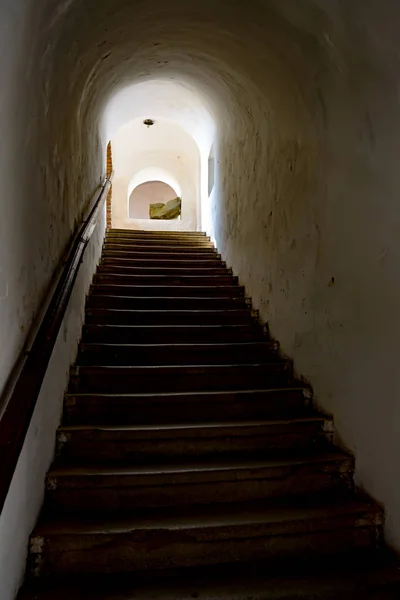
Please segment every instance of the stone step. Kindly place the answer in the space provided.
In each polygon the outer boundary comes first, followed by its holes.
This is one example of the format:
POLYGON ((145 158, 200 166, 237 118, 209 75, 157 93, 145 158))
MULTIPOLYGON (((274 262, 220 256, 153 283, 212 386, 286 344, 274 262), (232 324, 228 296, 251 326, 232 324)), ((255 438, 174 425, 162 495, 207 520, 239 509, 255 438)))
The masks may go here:
POLYGON ((102 512, 129 511, 133 509, 198 504, 241 502, 281 499, 288 503, 298 496, 320 498, 329 494, 339 499, 349 495, 353 488, 352 481, 354 466, 353 456, 339 452, 321 453, 317 455, 270 459, 226 459, 155 465, 97 466, 85 465, 81 460, 78 466, 63 466, 53 467, 48 474, 46 483, 47 495, 47 508, 57 513, 98 511, 102 512))
POLYGON ((218 285, 214 286, 208 285, 204 286, 186 285, 137 285, 107 284, 104 283, 91 286, 90 294, 125 295, 133 297, 143 296, 150 297, 204 297, 223 297, 227 298, 234 297, 234 298, 244 296, 244 287, 236 285, 218 285))
POLYGON ((174 245, 174 246, 197 247, 204 247, 215 248, 214 244, 204 236, 192 237, 176 237, 168 236, 170 237, 150 236, 118 236, 106 235, 105 240, 105 244, 127 245, 136 244, 156 246, 160 247, 160 253, 162 253, 164 246, 174 245))
POLYGON ((140 274, 140 275, 121 273, 113 273, 100 271, 93 276, 93 284, 112 284, 130 286, 151 286, 155 285, 164 286, 208 286, 212 287, 221 286, 235 286, 238 282, 238 278, 230 274, 209 276, 207 275, 163 275, 140 274))
POLYGON ((97 272, 107 274, 111 273, 119 275, 133 275, 137 276, 144 275, 156 275, 177 277, 184 276, 217 277, 223 277, 232 276, 231 271, 224 266, 219 265, 218 267, 200 266, 194 263, 190 262, 186 266, 181 266, 175 267, 159 265, 143 266, 138 266, 134 264, 121 264, 122 261, 118 262, 106 260, 100 263, 97 272))
POLYGON ((186 568, 152 572, 136 573, 134 577, 130 575, 117 575, 53 579, 49 578, 30 580, 23 588, 18 600, 178 600, 266 600, 397 600, 400 596, 400 570, 394 560, 381 552, 363 555, 361 561, 358 553, 346 554, 347 564, 337 565, 334 556, 329 560, 313 560, 311 564, 301 560, 285 561, 285 569, 271 568, 270 562, 235 563, 213 567, 186 568))
POLYGON ((304 452, 329 447, 333 440, 333 424, 330 418, 320 415, 280 420, 233 421, 186 423, 176 423, 141 425, 100 425, 60 426, 57 435, 57 462, 78 464, 82 461, 94 463, 114 462, 120 464, 130 464, 166 461, 179 458, 220 457, 236 454, 242 458, 250 453, 261 452, 268 456, 285 455, 289 452, 304 452))
POLYGON ((145 260, 164 260, 169 261, 174 260, 184 260, 192 262, 192 263, 200 261, 214 261, 221 262, 221 255, 214 251, 205 248, 203 251, 191 250, 181 250, 164 248, 161 257, 160 252, 153 249, 149 250, 145 247, 138 245, 134 249, 132 248, 126 249, 104 248, 102 254, 103 259, 121 259, 134 260, 138 259, 145 260))
POLYGON ((95 309, 86 309, 85 324, 108 324, 131 325, 201 325, 240 324, 250 324, 256 321, 250 310, 246 309, 220 310, 129 310, 118 309, 99 308, 95 309))
POLYGON ((357 550, 374 551, 380 542, 382 531, 382 514, 380 509, 372 503, 358 500, 347 500, 334 505, 326 504, 304 507, 274 507, 251 503, 162 508, 138 510, 126 517, 121 515, 108 519, 86 515, 82 518, 61 516, 57 519, 43 515, 31 537, 30 546, 30 571, 37 576, 50 575, 119 573, 157 569, 257 560, 281 561, 297 557, 311 560, 335 556, 339 563, 346 564, 347 556, 357 550))
MULTIPOLYGON (((251 309, 251 304, 249 300, 243 296, 239 297, 175 297, 171 296, 167 297, 136 297, 125 295, 107 295, 104 293, 99 293, 98 286, 92 286, 92 293, 88 296, 86 305, 88 309, 95 308, 99 308, 129 310, 222 310, 226 309, 230 310, 247 309, 251 309)), ((100 285, 100 292, 104 291, 100 285)))
POLYGON ((77 365, 103 365, 107 366, 122 365, 172 365, 176 364, 189 365, 210 364, 255 363, 274 362, 278 360, 277 355, 279 347, 276 342, 264 341, 260 342, 250 342, 223 344, 219 343, 211 344, 118 344, 102 344, 80 343, 77 361, 77 365))
POLYGON ((311 411, 310 391, 300 388, 292 387, 272 389, 201 392, 145 394, 136 393, 126 394, 107 393, 95 394, 67 393, 65 398, 64 413, 64 423, 72 425, 93 424, 157 424, 205 422, 213 423, 223 420, 237 421, 249 419, 292 418, 300 416, 315 416, 311 411))
POLYGON ((202 257, 195 260, 187 259, 183 256, 178 259, 175 258, 171 259, 153 256, 152 258, 142 259, 144 258, 130 258, 122 256, 116 257, 102 257, 99 264, 112 268, 137 268, 143 269, 147 268, 152 269, 178 269, 189 270, 194 269, 203 270, 214 269, 218 271, 226 268, 226 263, 219 258, 209 257, 202 257))
POLYGON ((131 242, 110 241, 106 240, 103 247, 103 255, 107 256, 109 252, 116 251, 127 253, 130 252, 144 252, 158 256, 160 255, 166 257, 172 254, 186 255, 187 257, 197 255, 215 256, 217 252, 214 246, 209 244, 188 244, 182 245, 173 241, 167 243, 162 245, 157 243, 145 242, 141 242, 134 240, 131 242))
POLYGON ((138 326, 130 325, 100 325, 88 324, 83 327, 82 342, 127 344, 142 343, 156 344, 171 343, 190 343, 204 342, 208 343, 217 342, 225 343, 234 342, 249 342, 262 341, 266 339, 264 331, 260 325, 256 324, 228 325, 161 325, 157 326, 147 325, 138 326))
POLYGON ((287 386, 292 378, 291 363, 283 361, 262 364, 208 365, 189 366, 185 365, 161 366, 76 366, 71 368, 69 387, 69 392, 103 392, 126 393, 131 391, 148 393, 165 392, 208 391, 246 389, 250 386, 261 389, 271 387, 287 386))
POLYGON ((180 239, 184 238, 193 239, 211 239, 204 232, 194 231, 174 231, 138 230, 116 229, 111 229, 106 232, 107 237, 128 237, 133 238, 137 237, 152 238, 176 238, 180 239))

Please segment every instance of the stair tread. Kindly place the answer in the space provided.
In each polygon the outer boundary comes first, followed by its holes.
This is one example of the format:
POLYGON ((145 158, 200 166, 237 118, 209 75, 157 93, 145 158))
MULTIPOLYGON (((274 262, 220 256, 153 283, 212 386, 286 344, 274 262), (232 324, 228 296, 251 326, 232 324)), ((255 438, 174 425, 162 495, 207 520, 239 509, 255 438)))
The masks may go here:
POLYGON ((235 390, 230 390, 214 391, 212 390, 175 392, 125 393, 78 392, 74 393, 66 393, 66 397, 83 397, 87 396, 91 397, 118 398, 180 398, 184 400, 188 397, 207 397, 216 396, 229 398, 233 396, 240 395, 245 396, 251 394, 259 395, 283 392, 289 391, 290 392, 296 391, 303 392, 307 389, 306 386, 302 387, 296 386, 290 387, 286 386, 284 387, 252 389, 254 388, 235 390))
MULTIPOLYGON (((221 255, 215 251, 207 249, 207 251, 200 252, 192 251, 185 251, 176 252, 176 246, 172 250, 164 245, 163 250, 164 260, 167 260, 171 258, 186 256, 188 260, 195 260, 199 258, 203 259, 207 257, 211 260, 217 260, 221 259, 221 255)), ((133 249, 132 247, 127 250, 125 249, 107 248, 103 250, 102 256, 105 258, 113 258, 116 256, 121 256, 128 259, 134 256, 157 256, 156 252, 148 250, 149 246, 145 247, 138 245, 133 249)))
POLYGON ((157 265, 153 267, 143 267, 139 265, 131 266, 123 264, 118 264, 116 260, 112 260, 112 264, 109 264, 110 259, 103 259, 99 266, 102 268, 102 273, 106 272, 105 267, 109 268, 111 272, 114 267, 127 269, 128 275, 130 269, 148 274, 153 275, 153 271, 159 271, 165 269, 173 271, 179 276, 183 270, 185 272, 189 270, 194 271, 205 271, 205 276, 209 277, 208 271, 218 271, 215 275, 222 273, 227 273, 227 269, 223 266, 217 267, 211 267, 197 266, 196 261, 189 266, 185 267, 173 267, 159 266, 159 261, 154 261, 157 265))
POLYGON ((230 279, 234 280, 236 278, 228 273, 223 274, 225 275, 216 274, 218 275, 188 274, 147 274, 115 273, 111 271, 109 272, 102 270, 101 272, 96 274, 96 276, 100 275, 103 277, 114 277, 121 280, 125 278, 137 279, 137 280, 149 278, 166 279, 182 279, 186 280, 203 279, 209 279, 217 282, 220 279, 230 279))
POLYGON ((198 325, 194 324, 189 325, 181 324, 157 324, 153 325, 149 324, 144 325, 114 324, 105 324, 101 323, 97 324, 89 324, 84 327, 118 327, 123 329, 130 328, 139 328, 166 329, 181 329, 185 330, 189 328, 200 329, 208 328, 214 330, 225 328, 233 329, 239 329, 248 328, 257 325, 252 323, 246 324, 209 324, 205 325, 201 324, 198 325))
MULTIPOLYGON (((174 569, 167 575, 163 572, 123 576, 119 575, 110 577, 81 578, 77 581, 70 577, 66 580, 57 581, 31 582, 23 589, 20 600, 113 600, 192 600, 196 598, 203 600, 302 600, 333 600, 333 598, 361 598, 362 593, 371 589, 378 594, 382 591, 383 586, 390 585, 393 590, 391 598, 395 600, 400 592, 400 568, 392 564, 392 560, 383 558, 375 566, 365 559, 361 565, 354 561, 344 567, 333 565, 328 569, 314 564, 307 569, 303 563, 294 568, 286 567, 284 573, 271 570, 270 563, 231 564, 217 567, 174 569)), ((374 595, 375 600, 380 596, 374 595)))
MULTIPOLYGON (((183 301, 187 300, 187 301, 191 302, 195 300, 200 301, 214 301, 217 299, 212 296, 180 296, 179 300, 183 301)), ((157 301, 170 300, 174 300, 177 298, 174 296, 141 296, 142 300, 157 301)), ((108 298, 130 299, 128 298, 136 299, 136 296, 129 296, 114 294, 101 294, 102 299, 106 300, 108 298)), ((228 296, 229 302, 242 301, 244 297, 240 296, 228 296)), ((103 288, 105 286, 102 284, 91 284, 94 292, 99 288, 103 288)), ((115 288, 124 287, 133 287, 131 286, 124 286, 116 285, 115 288)), ((107 284, 107 288, 112 286, 112 284, 107 284)), ((236 285, 231 287, 237 287, 236 285)), ((189 289, 193 289, 192 287, 189 289)))
POLYGON ((217 268, 225 269, 225 262, 218 255, 217 257, 213 256, 212 258, 205 256, 198 261, 191 258, 185 258, 184 255, 179 258, 163 258, 162 256, 149 258, 135 258, 131 256, 109 256, 104 255, 101 260, 109 262, 118 263, 124 265, 128 262, 138 264, 142 262, 150 263, 156 265, 168 263, 172 262, 184 265, 193 265, 194 268, 203 263, 212 264, 218 263, 219 267, 217 268))
POLYGON ((261 363, 240 363, 218 364, 209 364, 189 365, 185 364, 169 365, 97 365, 77 365, 71 368, 78 373, 81 371, 100 370, 107 372, 114 370, 120 374, 122 371, 133 372, 156 370, 158 371, 162 370, 174 372, 180 370, 188 372, 209 371, 214 371, 238 369, 247 370, 253 368, 260 368, 271 369, 279 367, 284 368, 290 365, 290 361, 279 360, 275 362, 261 363))
POLYGON ((227 428, 243 429, 248 428, 263 428, 268 427, 319 422, 331 422, 331 418, 318 414, 314 416, 300 417, 288 419, 225 421, 190 423, 149 424, 135 425, 62 425, 59 429, 60 432, 82 432, 92 430, 107 432, 130 432, 134 433, 147 432, 151 432, 155 434, 177 430, 180 432, 192 432, 195 436, 199 429, 217 430, 227 428))
POLYGON ((33 538, 63 535, 89 535, 126 534, 143 531, 189 531, 206 532, 210 529, 221 530, 220 534, 224 535, 223 529, 245 526, 258 526, 251 530, 246 529, 246 536, 257 537, 265 533, 278 534, 309 532, 316 530, 325 530, 338 527, 338 518, 349 516, 357 519, 352 526, 363 527, 369 524, 376 525, 382 523, 382 510, 373 502, 355 498, 343 500, 339 503, 325 502, 307 506, 272 506, 264 502, 249 502, 240 504, 208 505, 196 505, 136 510, 130 515, 118 513, 110 517, 95 514, 80 516, 64 514, 55 516, 44 512, 33 534, 33 538))
POLYGON ((271 468, 297 466, 308 464, 318 464, 322 463, 353 460, 349 454, 337 450, 329 452, 321 452, 298 457, 267 459, 258 458, 248 459, 234 459, 200 461, 195 459, 190 462, 166 464, 149 464, 117 467, 116 466, 92 465, 74 466, 68 465, 55 467, 50 470, 49 477, 68 477, 73 476, 92 477, 143 475, 169 475, 191 473, 210 473, 231 471, 235 472, 271 468))
POLYGON ((245 350, 254 346, 262 348, 270 346, 276 348, 278 347, 278 343, 267 339, 259 341, 261 340, 245 342, 220 342, 216 341, 204 342, 188 342, 152 343, 140 343, 136 344, 132 343, 106 342, 81 342, 81 346, 92 348, 90 347, 130 348, 134 349, 149 348, 188 348, 188 350, 196 348, 208 348, 223 349, 227 347, 230 348, 236 348, 245 350))
POLYGON ((107 308, 88 308, 86 312, 89 313, 97 313, 95 312, 104 313, 125 313, 132 314, 130 313, 151 314, 189 314, 224 314, 251 313, 250 309, 243 308, 221 309, 184 309, 180 310, 166 309, 125 309, 107 308))
POLYGON ((150 285, 152 284, 140 285, 129 285, 121 283, 106 283, 96 284, 95 282, 94 286, 103 287, 128 288, 137 287, 146 289, 151 290, 156 288, 167 289, 174 289, 178 288, 180 289, 195 290, 200 289, 209 290, 215 288, 232 288, 239 289, 242 287, 234 283, 230 284, 226 284, 205 286, 195 286, 175 285, 167 284, 169 285, 158 284, 150 285))

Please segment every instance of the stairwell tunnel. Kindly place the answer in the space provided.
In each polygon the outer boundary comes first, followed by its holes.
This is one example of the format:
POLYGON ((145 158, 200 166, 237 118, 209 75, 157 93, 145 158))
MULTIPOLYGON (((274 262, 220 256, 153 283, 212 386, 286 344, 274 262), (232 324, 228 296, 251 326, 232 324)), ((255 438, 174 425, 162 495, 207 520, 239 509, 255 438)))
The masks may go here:
MULTIPOLYGON (((400 42, 398 36, 400 6, 394 1, 260 0, 189 3, 182 0, 10 0, 2 3, 0 23, 2 56, 0 102, 0 167, 2 184, 0 226, 0 382, 4 388, 59 261, 87 203, 93 198, 105 173, 105 150, 113 131, 140 115, 131 111, 136 95, 154 112, 162 88, 175 90, 160 117, 176 122, 196 140, 206 164, 213 146, 213 186, 203 177, 197 223, 212 236, 228 265, 234 269, 286 354, 294 358, 296 371, 312 383, 318 405, 334 415, 340 443, 356 454, 358 483, 387 508, 386 530, 389 542, 400 549, 400 485, 396 476, 400 446, 400 383, 398 373, 400 220, 398 162, 400 139, 399 83, 400 42), (112 111, 124 95, 133 101, 112 111)), ((80 329, 85 294, 101 248, 105 219, 94 237, 62 331, 0 523, 1 598, 10 600, 21 579, 27 540, 42 501, 44 476, 54 450, 54 431, 59 418, 69 365, 73 361, 80 329)))

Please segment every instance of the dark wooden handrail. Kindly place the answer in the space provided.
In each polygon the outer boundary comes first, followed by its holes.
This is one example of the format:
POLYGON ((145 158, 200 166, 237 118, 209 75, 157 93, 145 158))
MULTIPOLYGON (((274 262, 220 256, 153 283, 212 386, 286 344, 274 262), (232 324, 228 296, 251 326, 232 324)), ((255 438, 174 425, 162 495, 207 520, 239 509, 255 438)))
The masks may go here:
POLYGON ((93 206, 89 207, 84 220, 73 237, 59 279, 34 339, 29 349, 25 351, 23 360, 20 366, 19 373, 0 418, 0 514, 1 514, 27 433, 58 334, 64 317, 84 254, 88 243, 96 226, 98 217, 107 197, 111 184, 112 174, 110 178, 106 178, 99 195, 93 206))

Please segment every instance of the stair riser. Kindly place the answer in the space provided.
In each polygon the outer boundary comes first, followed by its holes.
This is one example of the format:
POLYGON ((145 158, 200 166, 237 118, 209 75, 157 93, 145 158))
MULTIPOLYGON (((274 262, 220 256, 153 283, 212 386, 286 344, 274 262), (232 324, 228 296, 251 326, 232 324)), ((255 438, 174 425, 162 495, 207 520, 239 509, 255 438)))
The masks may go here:
POLYGON ((85 320, 86 324, 108 324, 131 325, 191 325, 250 324, 256 321, 249 310, 236 311, 221 311, 217 312, 207 311, 202 312, 200 311, 187 312, 177 311, 152 311, 154 312, 142 311, 132 312, 119 310, 95 310, 87 309, 85 320))
POLYGON ((126 260, 137 260, 156 261, 159 265, 163 260, 163 264, 172 261, 186 261, 192 263, 200 264, 200 262, 216 262, 221 265, 221 255, 216 252, 206 252, 182 251, 164 249, 161 257, 159 252, 148 251, 147 247, 143 247, 140 249, 119 250, 113 249, 104 249, 102 255, 102 259, 106 260, 110 259, 119 261, 126 260))
POLYGON ((74 392, 133 393, 182 392, 195 391, 249 389, 250 385, 254 389, 282 386, 285 387, 290 381, 290 373, 282 368, 269 367, 269 365, 261 365, 260 367, 246 366, 239 369, 226 369, 213 372, 208 369, 201 373, 201 366, 196 372, 186 373, 184 367, 180 372, 170 373, 165 371, 163 366, 145 372, 111 374, 97 372, 94 370, 92 374, 85 372, 86 367, 80 367, 78 375, 71 375, 69 391, 74 392))
POLYGON ((189 231, 181 230, 183 231, 153 230, 145 230, 123 229, 111 229, 106 232, 106 237, 117 237, 121 236, 126 237, 143 237, 150 238, 154 237, 171 238, 181 238, 185 237, 190 239, 195 238, 210 240, 210 239, 205 232, 195 231, 189 231))
POLYGON ((141 402, 136 399, 127 398, 123 400, 114 397, 88 396, 83 397, 70 395, 66 398, 64 417, 66 424, 117 424, 188 423, 202 421, 212 423, 221 420, 229 420, 233 421, 247 419, 290 418, 303 415, 309 405, 309 400, 303 396, 302 392, 292 391, 282 391, 269 394, 252 395, 253 397, 245 395, 242 400, 235 399, 234 395, 230 396, 223 401, 214 396, 211 401, 201 396, 196 402, 190 397, 179 401, 163 398, 158 403, 146 397, 141 402))
POLYGON ((103 256, 105 257, 109 255, 109 253, 118 251, 127 254, 131 252, 145 252, 161 258, 166 258, 171 254, 176 254, 187 257, 195 255, 216 257, 217 251, 213 246, 207 245, 180 245, 173 242, 161 245, 156 243, 142 243, 135 241, 123 243, 124 242, 111 242, 105 241, 103 248, 103 256))
POLYGON ((51 510, 71 512, 110 511, 123 511, 137 508, 178 506, 182 505, 270 500, 288 499, 302 496, 327 497, 328 493, 342 498, 349 494, 352 488, 352 461, 339 461, 317 465, 306 465, 265 469, 233 470, 228 473, 178 475, 142 476, 129 476, 63 477, 49 476, 47 483, 47 497, 51 510))
POLYGON ((87 298, 87 309, 99 308, 129 310, 197 310, 250 309, 247 305, 247 301, 244 297, 234 298, 220 298, 216 297, 212 298, 201 298, 191 297, 187 298, 165 297, 141 297, 117 296, 110 296, 99 294, 93 294, 87 298))
POLYGON ((135 229, 115 228, 107 230, 107 235, 116 236, 122 235, 135 236, 166 236, 177 237, 181 236, 206 238, 208 237, 205 232, 194 230, 180 230, 176 231, 164 230, 155 230, 135 229))
POLYGON ((135 275, 113 274, 99 273, 93 276, 93 284, 103 284, 135 286, 150 286, 154 285, 171 286, 209 286, 213 287, 218 286, 236 286, 238 281, 236 277, 230 276, 199 277, 195 275, 187 276, 182 276, 144 275, 135 275))
POLYGON ((170 345, 160 346, 138 346, 134 348, 121 346, 114 348, 109 346, 81 345, 77 360, 78 365, 130 366, 141 365, 175 365, 236 364, 263 363, 277 360, 277 352, 274 344, 266 343, 255 344, 253 348, 236 348, 222 345, 222 349, 218 348, 219 344, 213 346, 205 344, 203 349, 201 345, 192 347, 183 345, 182 347, 170 345))
POLYGON ((106 238, 114 238, 127 237, 129 238, 136 237, 148 239, 156 238, 165 239, 197 239, 207 241, 211 239, 205 232, 193 231, 173 231, 159 230, 161 231, 153 230, 118 230, 113 229, 106 231, 106 238))
POLYGON ((244 287, 236 285, 227 286, 191 286, 145 285, 141 286, 137 285, 107 284, 96 285, 92 290, 97 294, 139 297, 203 297, 201 296, 210 297, 244 297, 244 287))
POLYGON ((186 238, 165 238, 155 237, 151 238, 141 237, 133 237, 119 236, 121 237, 106 236, 105 241, 105 246, 128 246, 132 245, 157 246, 162 254, 164 246, 184 247, 193 248, 201 248, 205 247, 215 249, 215 247, 212 242, 204 238, 198 238, 194 239, 186 238))
POLYGON ((187 259, 185 255, 175 259, 162 258, 158 256, 153 256, 147 259, 139 258, 132 258, 121 256, 115 257, 102 257, 99 264, 110 267, 133 268, 170 269, 218 269, 226 269, 226 263, 219 258, 212 256, 201 256, 194 260, 187 259))
POLYGON ((223 328, 223 327, 213 329, 206 326, 191 329, 190 326, 178 328, 174 327, 169 328, 133 327, 127 328, 115 326, 101 326, 90 325, 84 326, 83 333, 83 342, 101 343, 134 344, 147 343, 151 344, 174 343, 196 343, 201 342, 218 343, 262 341, 265 337, 262 329, 254 326, 235 326, 223 328))
POLYGON ((34 538, 31 543, 31 570, 36 576, 53 575, 118 573, 200 565, 208 565, 255 560, 279 561, 300 556, 312 560, 317 558, 335 556, 335 560, 346 564, 346 556, 357 550, 373 549, 376 545, 376 540, 380 533, 379 527, 367 523, 364 527, 354 527, 354 521, 349 520, 348 526, 344 528, 331 524, 331 529, 317 532, 294 534, 289 531, 284 535, 274 534, 266 535, 255 526, 242 527, 240 531, 231 531, 230 539, 212 540, 213 530, 200 537, 191 532, 162 531, 154 538, 154 531, 115 535, 111 533, 100 535, 60 535, 50 538, 34 538))
POLYGON ((88 462, 105 461, 120 464, 158 463, 172 459, 188 460, 192 458, 223 457, 236 455, 241 457, 259 452, 272 456, 286 454, 290 451, 304 452, 328 447, 332 442, 332 434, 325 432, 323 426, 318 423, 281 428, 275 434, 268 430, 263 434, 250 428, 239 436, 222 430, 219 437, 208 437, 186 438, 183 432, 181 438, 169 439, 136 439, 133 434, 131 439, 126 439, 126 434, 121 440, 116 433, 113 439, 110 435, 102 436, 99 430, 85 431, 84 439, 77 434, 63 431, 59 432, 57 446, 58 461, 64 463, 72 461, 76 464, 88 462))
MULTIPOLYGON (((125 600, 191 600, 197 597, 206 600, 275 600, 400 600, 400 579, 398 571, 394 569, 369 569, 363 560, 372 559, 366 552, 359 552, 357 556, 358 562, 352 575, 347 570, 328 571, 323 578, 318 567, 314 562, 315 571, 293 579, 291 575, 272 577, 267 575, 268 563, 264 565, 264 577, 260 577, 260 569, 248 568, 245 564, 229 566, 226 574, 226 566, 219 567, 223 573, 222 577, 215 577, 215 567, 206 572, 201 568, 201 574, 194 570, 183 569, 173 573, 172 578, 167 575, 148 571, 133 578, 128 575, 128 582, 122 576, 98 577, 75 581, 69 577, 67 582, 63 579, 62 584, 54 582, 48 588, 46 580, 31 580, 19 596, 19 600, 125 600), (360 564, 366 565, 364 570, 360 564)), ((347 556, 350 565, 353 557, 347 556)))
POLYGON ((231 274, 226 267, 200 266, 195 263, 186 266, 162 266, 164 265, 139 266, 132 264, 125 265, 115 261, 102 261, 97 270, 98 273, 111 273, 121 275, 154 275, 178 277, 181 276, 192 276, 194 275, 204 277, 225 277, 231 274))

